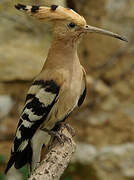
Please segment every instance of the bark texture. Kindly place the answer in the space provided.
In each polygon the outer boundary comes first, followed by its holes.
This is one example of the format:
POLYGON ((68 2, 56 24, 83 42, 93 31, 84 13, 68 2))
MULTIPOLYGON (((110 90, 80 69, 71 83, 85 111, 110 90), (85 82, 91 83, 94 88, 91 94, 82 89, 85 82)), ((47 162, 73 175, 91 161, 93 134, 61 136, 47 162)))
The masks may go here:
POLYGON ((61 145, 56 139, 52 141, 52 144, 53 146, 46 155, 44 159, 40 164, 39 166, 35 171, 30 177, 28 180, 59 180, 64 171, 68 165, 71 159, 72 155, 75 150, 76 145, 72 138, 72 137, 69 132, 68 132, 66 128, 62 129, 62 127, 59 131, 66 135, 69 139, 70 137, 70 143, 69 141, 65 141, 64 145, 61 145))

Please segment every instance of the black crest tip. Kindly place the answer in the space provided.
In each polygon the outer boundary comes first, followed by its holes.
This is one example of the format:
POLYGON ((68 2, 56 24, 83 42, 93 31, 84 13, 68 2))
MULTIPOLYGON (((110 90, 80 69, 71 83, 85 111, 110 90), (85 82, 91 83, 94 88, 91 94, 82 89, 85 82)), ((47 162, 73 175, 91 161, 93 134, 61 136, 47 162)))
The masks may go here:
POLYGON ((28 6, 22 4, 19 4, 15 5, 15 8, 18 10, 23 10, 27 11, 29 9, 25 8, 28 6))
POLYGON ((39 6, 32 6, 31 11, 32 13, 36 13, 39 9, 39 6))
POLYGON ((51 10, 54 11, 58 8, 58 5, 51 5, 51 10))

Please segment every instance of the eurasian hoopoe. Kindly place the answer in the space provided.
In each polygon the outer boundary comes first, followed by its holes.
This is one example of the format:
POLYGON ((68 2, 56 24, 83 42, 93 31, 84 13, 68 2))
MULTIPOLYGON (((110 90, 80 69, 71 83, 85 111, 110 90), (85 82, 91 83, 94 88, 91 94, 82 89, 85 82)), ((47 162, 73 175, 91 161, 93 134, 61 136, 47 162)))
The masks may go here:
POLYGON ((13 165, 17 169, 21 168, 26 164, 30 164, 30 171, 32 172, 40 161, 40 157, 41 151, 43 144, 47 144, 50 138, 50 134, 54 131, 53 129, 58 122, 63 122, 70 114, 75 108, 80 106, 83 102, 85 98, 86 94, 86 75, 84 69, 81 65, 77 53, 77 45, 81 37, 85 34, 94 32, 99 33, 117 38, 124 41, 127 41, 126 38, 114 33, 101 29, 87 25, 85 19, 74 11, 68 8, 64 8, 55 4, 50 7, 28 6, 19 4, 15 5, 16 9, 21 10, 34 17, 42 21, 47 21, 53 24, 53 41, 46 60, 41 72, 34 81, 28 92, 26 99, 26 102, 19 121, 14 140, 14 143, 11 152, 11 156, 6 169, 6 173, 13 165))

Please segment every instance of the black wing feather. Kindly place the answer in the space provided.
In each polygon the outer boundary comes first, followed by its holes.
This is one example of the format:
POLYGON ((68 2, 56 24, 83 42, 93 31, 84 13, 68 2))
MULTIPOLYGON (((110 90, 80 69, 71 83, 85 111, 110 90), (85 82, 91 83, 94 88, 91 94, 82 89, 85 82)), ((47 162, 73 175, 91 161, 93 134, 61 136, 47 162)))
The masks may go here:
POLYGON ((83 92, 83 94, 81 94, 81 95, 78 102, 78 107, 80 107, 84 101, 84 100, 86 96, 86 86, 83 92))
POLYGON ((14 164, 17 169, 18 169, 24 166, 25 164, 30 162, 32 157, 32 150, 30 142, 31 138, 32 138, 36 131, 45 120, 56 101, 58 96, 60 87, 52 80, 48 81, 38 80, 39 81, 34 81, 33 85, 40 86, 40 89, 44 89, 45 92, 48 92, 54 95, 55 95, 52 101, 49 105, 45 106, 36 96, 36 93, 35 95, 31 94, 28 94, 26 100, 28 101, 25 106, 17 128, 16 135, 14 139, 14 144, 13 149, 11 153, 11 156, 6 168, 5 173, 10 169, 13 164, 14 164), (25 114, 25 109, 29 109, 35 115, 39 117, 39 119, 38 120, 34 120, 30 119, 28 114, 26 112, 25 114), (25 141, 26 141, 26 145, 24 149, 20 149, 20 145, 25 141), (26 126, 25 127, 24 121, 28 122, 30 124, 30 128, 26 126), (17 131, 21 132, 20 133, 20 137, 18 139, 17 135, 17 131))

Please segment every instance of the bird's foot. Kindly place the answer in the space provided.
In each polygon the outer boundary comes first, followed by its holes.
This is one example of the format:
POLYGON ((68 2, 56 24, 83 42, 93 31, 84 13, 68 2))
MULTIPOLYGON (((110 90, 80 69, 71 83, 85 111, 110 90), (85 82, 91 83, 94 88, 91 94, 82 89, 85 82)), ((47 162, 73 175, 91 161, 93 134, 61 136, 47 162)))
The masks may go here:
POLYGON ((60 144, 63 145, 64 145, 65 140, 66 141, 70 143, 71 143, 71 139, 64 134, 62 133, 57 132, 52 130, 49 130, 45 128, 43 129, 42 130, 46 132, 51 136, 57 139, 60 144))
POLYGON ((63 125, 67 128, 68 132, 72 135, 73 138, 75 135, 75 131, 73 127, 72 129, 72 126, 70 124, 66 123, 63 125))
POLYGON ((65 127, 72 136, 73 138, 75 136, 75 132, 74 128, 71 128, 73 127, 69 124, 65 122, 59 122, 56 124, 62 126, 60 127, 65 127))

